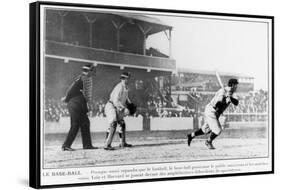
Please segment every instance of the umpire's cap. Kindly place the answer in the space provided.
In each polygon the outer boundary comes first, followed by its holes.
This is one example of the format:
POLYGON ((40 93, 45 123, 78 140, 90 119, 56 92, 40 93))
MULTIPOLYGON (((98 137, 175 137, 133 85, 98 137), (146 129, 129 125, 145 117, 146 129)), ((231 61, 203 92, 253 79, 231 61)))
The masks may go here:
POLYGON ((128 72, 124 72, 120 75, 120 79, 127 79, 131 77, 130 73, 128 72))
POLYGON ((94 66, 92 64, 89 64, 82 66, 82 71, 85 72, 93 71, 94 70, 94 66))
POLYGON ((238 80, 233 78, 231 78, 230 80, 229 78, 228 85, 229 87, 233 87, 231 86, 235 85, 239 84, 238 80))

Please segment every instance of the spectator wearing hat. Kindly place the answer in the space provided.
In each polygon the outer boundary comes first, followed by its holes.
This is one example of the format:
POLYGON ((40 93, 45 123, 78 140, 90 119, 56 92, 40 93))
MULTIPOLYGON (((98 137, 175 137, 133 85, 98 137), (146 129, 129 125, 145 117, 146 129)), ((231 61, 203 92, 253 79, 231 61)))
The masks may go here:
POLYGON ((92 85, 93 87, 92 77, 95 71, 93 65, 84 65, 80 74, 71 85, 67 91, 66 96, 61 99, 66 102, 70 115, 70 122, 71 126, 67 136, 62 146, 62 151, 73 151, 74 149, 70 148, 78 132, 79 128, 81 129, 81 133, 82 139, 83 149, 96 149, 92 145, 90 131, 90 122, 87 114, 89 110, 89 106, 92 102, 92 85))
POLYGON ((128 81, 131 75, 127 72, 125 72, 121 74, 120 79, 121 80, 114 88, 110 95, 110 98, 105 107, 105 114, 107 118, 109 125, 108 132, 107 130, 106 137, 106 141, 104 149, 107 150, 112 150, 114 149, 111 145, 116 129, 117 125, 121 126, 120 127, 119 133, 120 141, 120 147, 124 148, 125 147, 131 147, 132 145, 127 143, 126 140, 126 126, 125 122, 123 118, 128 115, 129 115, 129 111, 127 108, 126 103, 131 103, 128 96, 128 81))

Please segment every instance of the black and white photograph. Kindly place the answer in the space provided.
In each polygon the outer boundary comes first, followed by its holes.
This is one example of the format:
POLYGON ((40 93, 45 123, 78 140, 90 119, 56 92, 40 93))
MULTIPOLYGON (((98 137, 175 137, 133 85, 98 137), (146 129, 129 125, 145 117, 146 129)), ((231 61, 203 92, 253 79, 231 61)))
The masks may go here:
POLYGON ((38 55, 35 68, 38 80, 34 87, 38 97, 36 108, 36 132, 31 132, 36 138, 38 153, 36 167, 39 167, 39 187, 85 184, 111 183, 165 179, 190 178, 267 173, 273 173, 273 51, 273 16, 263 16, 181 11, 105 6, 46 3, 42 2, 34 5, 38 11, 37 20, 36 56, 38 55))

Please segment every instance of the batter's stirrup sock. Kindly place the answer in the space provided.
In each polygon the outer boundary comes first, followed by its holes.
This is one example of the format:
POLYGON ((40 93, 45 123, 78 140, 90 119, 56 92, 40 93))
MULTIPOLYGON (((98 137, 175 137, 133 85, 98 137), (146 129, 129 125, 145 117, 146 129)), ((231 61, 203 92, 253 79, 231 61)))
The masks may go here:
POLYGON ((107 139, 109 134, 109 132, 106 132, 105 139, 107 139))
POLYGON ((122 133, 119 133, 119 136, 121 140, 122 138, 122 133))
POLYGON ((191 134, 192 137, 203 135, 205 133, 201 130, 203 129, 200 129, 191 134))
POLYGON ((211 134, 209 138, 209 142, 211 142, 219 135, 214 134, 216 133, 211 132, 211 134))

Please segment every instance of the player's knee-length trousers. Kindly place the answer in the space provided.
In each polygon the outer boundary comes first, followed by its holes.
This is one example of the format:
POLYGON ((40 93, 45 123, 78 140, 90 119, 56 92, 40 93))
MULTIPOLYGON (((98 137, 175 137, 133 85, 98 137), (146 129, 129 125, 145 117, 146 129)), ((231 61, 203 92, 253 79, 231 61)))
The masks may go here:
POLYGON ((202 127, 203 132, 206 133, 210 132, 211 131, 216 134, 219 135, 221 133, 222 129, 222 128, 217 115, 215 110, 212 106, 208 105, 207 105, 204 112, 205 116, 205 123, 202 127))

